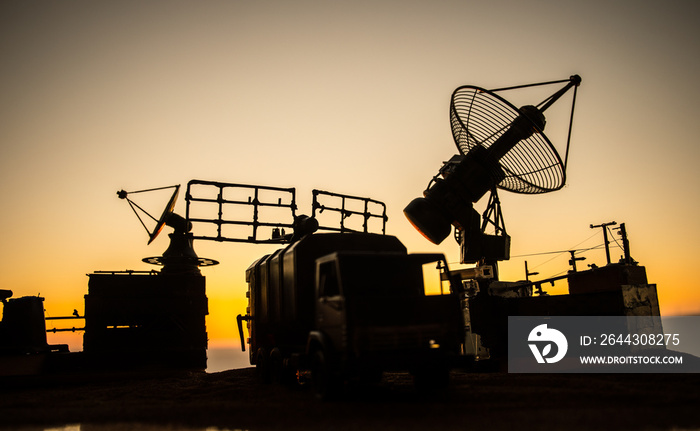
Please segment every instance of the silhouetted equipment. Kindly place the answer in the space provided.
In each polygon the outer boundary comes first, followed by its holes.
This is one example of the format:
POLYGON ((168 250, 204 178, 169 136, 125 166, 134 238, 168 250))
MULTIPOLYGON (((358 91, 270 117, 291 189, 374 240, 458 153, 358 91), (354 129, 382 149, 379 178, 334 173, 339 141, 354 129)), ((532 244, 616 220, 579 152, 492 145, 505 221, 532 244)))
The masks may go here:
POLYGON ((163 273, 199 273, 198 267, 216 265, 217 261, 205 258, 199 258, 193 249, 193 236, 190 232, 192 228, 192 222, 173 212, 180 186, 179 185, 165 187, 155 188, 131 192, 120 190, 117 194, 120 199, 126 199, 132 209, 137 216, 149 235, 148 245, 152 243, 162 230, 164 226, 169 226, 174 229, 173 233, 169 234, 170 242, 168 249, 160 256, 144 258, 144 262, 156 265, 163 265, 163 273), (173 188, 174 190, 160 217, 156 219, 127 196, 133 194, 163 190, 173 188), (149 230, 140 215, 137 209, 155 221, 155 227, 149 230))
POLYGON ((604 245, 606 253, 606 258, 607 264, 610 264, 611 262, 609 246, 610 243, 608 239, 608 226, 614 226, 618 224, 614 221, 600 224, 596 225, 591 224, 590 227, 592 229, 597 228, 601 228, 603 232, 604 241, 604 245))
POLYGON ((242 242, 255 243, 284 242, 289 240, 285 233, 285 229, 293 229, 296 221, 296 193, 294 188, 287 188, 196 180, 191 180, 188 184, 186 196, 187 207, 186 218, 195 225, 200 233, 192 238, 225 242, 242 242), (261 219, 263 213, 267 209, 284 210, 287 221, 261 219), (260 228, 270 228, 275 234, 267 238, 261 238, 260 228), (203 234, 212 224, 215 228, 214 234, 203 234), (216 217, 204 217, 212 212, 216 213, 216 217))
POLYGON ((583 257, 577 257, 575 256, 576 250, 570 250, 569 252, 571 256, 569 261, 569 265, 572 267, 570 271, 571 272, 577 272, 577 267, 576 262, 585 260, 587 258, 583 257))
POLYGON ((5 303, 7 299, 12 297, 13 293, 11 290, 0 289, 0 302, 5 303))
POLYGON ((187 220, 197 227, 198 234, 192 238, 222 242, 270 243, 287 243, 318 230, 336 232, 385 232, 387 217, 385 204, 372 199, 317 190, 312 190, 312 216, 296 215, 296 189, 267 186, 197 180, 191 180, 188 184, 186 196, 187 206, 187 220), (319 216, 322 212, 339 214, 339 227, 319 223, 319 216), (363 221, 361 229, 352 229, 346 224, 350 217, 361 217, 363 221), (374 220, 381 220, 381 229, 373 229, 370 223, 374 220))
MULTIPOLYGON (((656 285, 648 283, 645 268, 623 258, 617 263, 611 263, 602 267, 591 265, 591 269, 582 271, 576 270, 575 263, 582 259, 570 251, 572 258, 570 263, 574 269, 563 275, 535 281, 503 282, 496 279, 477 281, 479 292, 475 295, 469 295, 470 327, 473 334, 477 334, 479 342, 488 349, 487 358, 503 360, 507 353, 507 316, 660 316, 660 312, 656 285), (560 280, 567 280, 569 294, 557 295, 548 295, 541 286, 554 283, 560 280)), ((664 333, 659 319, 647 319, 648 327, 639 327, 634 329, 640 333, 664 333)), ((626 248, 623 253, 629 254, 626 248)))
MULTIPOLYGON (((97 271, 90 275, 89 290, 85 298, 85 319, 84 354, 91 362, 124 367, 150 365, 192 368, 205 368, 207 341, 205 317, 208 313, 204 279, 198 268, 219 263, 214 260, 199 258, 193 250, 194 239, 256 243, 283 243, 296 242, 320 229, 332 229, 319 225, 316 218, 296 214, 295 189, 194 180, 188 183, 186 195, 187 209, 186 218, 175 214, 174 209, 180 186, 163 187, 132 192, 118 191, 118 197, 126 200, 148 233, 150 245, 165 225, 172 227, 169 246, 162 256, 145 258, 144 262, 163 265, 162 271, 97 271), (170 189, 174 190, 159 218, 155 218, 130 198, 132 194, 170 189), (156 225, 152 228, 147 227, 141 215, 149 217, 156 225), (281 211, 286 221, 276 220, 281 214, 267 215, 268 210, 281 211), (269 229, 270 235, 263 239, 263 229, 269 229), (198 226, 198 236, 192 233, 193 226, 198 226)), ((364 232, 368 232, 368 220, 379 219, 386 222, 386 213, 376 214, 368 206, 382 203, 369 199, 329 193, 314 190, 314 210, 338 211, 341 216, 341 232, 351 231, 344 223, 350 217, 364 217, 364 232), (342 199, 340 208, 319 202, 322 195, 342 199), (364 210, 354 210, 358 201, 364 203, 364 210)))
POLYGON ((545 124, 544 112, 572 87, 574 92, 569 129, 570 135, 576 91, 582 80, 577 74, 566 80, 489 90, 474 86, 463 86, 456 89, 451 98, 450 113, 453 137, 460 153, 450 158, 431 181, 421 198, 414 199, 404 210, 405 215, 417 230, 433 243, 440 244, 449 234, 454 225, 461 245, 462 263, 491 262, 509 259, 510 239, 505 230, 496 189, 499 188, 517 193, 532 194, 544 193, 560 189, 565 183, 566 163, 562 161, 554 147, 543 132, 545 124), (502 91, 565 82, 565 86, 536 106, 528 105, 517 108, 496 93, 502 91), (482 222, 473 205, 490 190, 492 195, 482 222), (489 224, 495 225, 496 233, 492 236, 484 232, 489 224))
MULTIPOLYGON (((196 180, 187 183, 185 218, 174 213, 180 185, 116 194, 128 202, 153 242, 165 226, 173 227, 169 246, 161 256, 146 258, 142 261, 163 266, 161 271, 97 271, 90 275, 85 304, 84 354, 89 364, 110 367, 170 367, 204 369, 206 365, 208 299, 199 267, 218 264, 215 260, 199 258, 194 251, 193 240, 278 244, 285 246, 253 262, 246 271, 248 307, 245 315, 236 316, 242 348, 250 344, 249 358, 263 380, 291 381, 309 376, 318 396, 329 397, 347 381, 377 380, 385 370, 407 370, 414 374, 417 386, 445 387, 451 366, 487 359, 503 359, 507 349, 507 316, 599 315, 660 316, 655 284, 648 284, 645 269, 631 259, 625 224, 619 226, 625 255, 618 264, 611 264, 607 230, 614 222, 590 227, 603 227, 607 266, 578 272, 576 250, 570 250, 572 272, 542 280, 529 280, 538 272, 530 272, 525 261, 525 281, 500 281, 497 262, 510 258, 510 237, 506 231, 498 189, 524 194, 542 194, 564 187, 576 94, 581 78, 575 74, 568 79, 492 90, 471 86, 458 87, 452 95, 450 109, 452 133, 459 152, 444 164, 423 193, 403 210, 407 218, 428 240, 439 245, 454 228, 463 263, 477 263, 476 267, 450 271, 443 253, 409 253, 397 238, 385 235, 387 216, 383 201, 313 189, 312 216, 297 214, 296 189, 196 180), (574 89, 564 161, 545 134, 545 112, 570 89, 574 89), (515 106, 497 94, 508 90, 562 83, 566 85, 537 105, 515 106), (174 189, 158 219, 129 198, 136 193, 174 189), (567 279, 569 295, 549 295, 541 286, 567 279), (482 216, 472 207, 489 191, 490 196, 482 216), (150 230, 140 215, 147 215, 155 224, 150 230), (244 341, 243 322, 247 323, 249 337, 244 341)), ((0 328, 0 354, 55 351, 47 342, 42 300, 39 296, 9 300, 13 292, 0 290, 4 313, 0 328)), ((649 333, 661 333, 659 319, 650 319, 649 333)), ((54 319, 82 319, 77 310, 73 316, 54 319)))
POLYGON ((263 379, 291 381, 309 374, 318 396, 326 396, 338 389, 345 380, 356 378, 376 378, 384 370, 401 368, 413 371, 418 382, 440 385, 447 381, 449 367, 458 354, 463 336, 463 327, 458 296, 451 289, 449 294, 429 296, 425 293, 424 272, 433 272, 434 283, 451 282, 444 256, 440 254, 408 254, 404 245, 396 237, 384 235, 387 218, 385 203, 373 199, 313 190, 312 217, 296 215, 295 190, 270 187, 197 181, 188 184, 188 219, 204 230, 213 225, 212 234, 194 237, 208 240, 259 243, 282 243, 288 245, 255 261, 246 272, 248 306, 246 314, 237 317, 242 349, 250 343, 250 364, 255 365, 263 379), (243 322, 247 322, 249 337, 244 339, 243 322), (226 227, 243 227, 242 232, 231 229, 226 233, 226 227), (269 209, 278 211, 271 216, 262 214, 269 209), (204 217, 207 209, 215 217, 204 217), (270 236, 263 235, 263 229, 269 229, 270 236))
MULTIPOLYGON (((164 226, 169 222, 174 210, 179 191, 180 185, 169 186, 136 191, 128 192, 121 190, 117 192, 118 198, 126 200, 149 235, 148 245, 158 236, 164 226), (159 219, 157 219, 128 197, 128 195, 169 189, 173 188, 174 190, 159 219), (139 210, 157 223, 150 231, 139 214, 139 210)), ((181 219, 173 218, 174 228, 180 230, 189 231, 190 227, 183 225, 181 219)))
POLYGON ((3 316, 0 326, 0 352, 5 353, 9 351, 26 354, 49 351, 49 347, 47 343, 45 325, 43 304, 44 298, 36 296, 32 296, 10 299, 12 291, 3 291, 3 316))
POLYGON ((526 260, 524 263, 525 266, 525 270, 526 280, 529 281, 531 275, 532 276, 539 275, 539 272, 530 272, 528 268, 528 263, 526 260))
POLYGON ((44 298, 37 296, 28 296, 17 298, 12 298, 13 292, 9 290, 0 290, 0 300, 3 305, 3 312, 0 324, 0 376, 37 374, 42 372, 49 366, 48 361, 49 354, 69 351, 67 345, 48 345, 46 335, 45 317, 43 305, 44 298))
POLYGON ((318 210, 319 215, 325 211, 337 213, 340 215, 339 228, 327 226, 322 229, 326 230, 340 232, 350 232, 354 231, 345 225, 345 220, 353 215, 359 215, 363 217, 363 232, 369 232, 369 222, 374 219, 381 220, 382 224, 381 233, 384 234, 386 229, 386 223, 388 219, 386 212, 386 205, 382 202, 372 199, 346 195, 318 190, 313 190, 312 217, 316 218, 318 210), (325 197, 334 198, 341 198, 341 203, 340 207, 335 207, 329 204, 324 204, 321 200, 325 197), (349 207, 349 202, 358 201, 363 203, 362 211, 354 210, 349 207), (382 209, 381 214, 376 214, 371 211, 370 204, 382 209))
POLYGON ((626 227, 625 223, 621 223, 619 228, 619 233, 622 238, 623 247, 624 253, 624 257, 623 262, 629 265, 634 263, 630 253, 630 249, 629 242, 627 235, 626 227))
MULTIPOLYGON (((45 321, 53 321, 76 320, 80 320, 84 319, 84 316, 81 316, 75 308, 71 316, 45 317, 45 321)), ((46 329, 46 332, 50 333, 63 332, 69 332, 84 331, 85 327, 78 327, 74 326, 69 328, 59 328, 53 327, 55 328, 46 329)))
POLYGON ((89 273, 88 293, 85 297, 85 331, 83 345, 84 354, 91 363, 113 368, 127 368, 149 366, 206 369, 207 336, 205 318, 208 313, 208 302, 205 289, 205 277, 197 273, 175 273, 126 271, 102 272, 89 273))
MULTIPOLYGON (((578 316, 595 315, 660 316, 655 285, 647 283, 645 270, 630 258, 626 230, 622 227, 624 258, 615 264, 611 263, 607 230, 614 222, 591 227, 603 227, 607 266, 600 268, 592 264, 590 270, 580 271, 575 264, 585 258, 576 254, 577 250, 569 251, 571 270, 565 275, 534 281, 529 278, 534 275, 525 264, 525 281, 508 282, 499 280, 497 262, 510 259, 510 237, 506 231, 497 190, 501 189, 522 194, 542 194, 564 187, 577 89, 582 79, 576 74, 565 80, 489 90, 474 86, 463 86, 456 89, 451 97, 450 116, 453 137, 460 154, 453 156, 430 182, 422 197, 413 200, 404 210, 405 215, 418 231, 435 244, 441 243, 455 226, 455 236, 460 246, 462 263, 477 264, 477 268, 489 267, 489 275, 452 272, 452 276, 461 279, 466 331, 465 350, 473 353, 477 359, 503 359, 507 350, 507 316, 578 316), (564 161, 544 132, 545 120, 544 113, 570 89, 574 89, 569 120, 564 161), (565 85, 536 106, 528 105, 517 108, 499 95, 503 91, 560 83, 565 85), (550 295, 542 289, 544 285, 567 279, 569 287, 569 295, 550 295), (472 206, 490 191, 490 198, 482 217, 472 206), (488 228, 493 230, 493 234, 486 234, 488 228)), ((659 327, 642 328, 656 333, 659 327)), ((659 319, 649 319, 655 326, 659 319)))
POLYGON ((245 316, 238 315, 239 332, 244 350, 242 322, 247 321, 250 349, 250 363, 256 366, 262 378, 283 381, 296 379, 299 370, 310 370, 313 385, 319 397, 331 396, 346 380, 374 378, 387 370, 410 370, 415 374, 418 384, 446 385, 450 365, 454 365, 463 339, 463 326, 458 295, 450 288, 450 294, 426 296, 423 279, 426 266, 435 272, 435 281, 440 283, 440 275, 449 273, 443 254, 410 254, 396 237, 364 233, 317 233, 304 236, 288 246, 254 262, 246 272, 249 305, 245 316))
POLYGON ((218 264, 214 260, 197 257, 193 247, 192 223, 173 212, 180 185, 133 192, 118 191, 118 197, 127 200, 149 235, 149 244, 156 238, 164 226, 172 227, 174 231, 170 235, 170 244, 162 256, 145 258, 144 262, 163 266, 162 271, 97 271, 89 276, 88 293, 85 297, 85 314, 84 355, 93 363, 100 363, 110 367, 132 367, 151 366, 180 367, 198 369, 206 368, 207 335, 204 317, 209 313, 205 287, 205 279, 198 267, 218 264), (159 190, 173 188, 173 193, 158 219, 152 216, 127 196, 133 194, 159 190), (149 230, 141 218, 137 209, 155 221, 155 227, 149 230))

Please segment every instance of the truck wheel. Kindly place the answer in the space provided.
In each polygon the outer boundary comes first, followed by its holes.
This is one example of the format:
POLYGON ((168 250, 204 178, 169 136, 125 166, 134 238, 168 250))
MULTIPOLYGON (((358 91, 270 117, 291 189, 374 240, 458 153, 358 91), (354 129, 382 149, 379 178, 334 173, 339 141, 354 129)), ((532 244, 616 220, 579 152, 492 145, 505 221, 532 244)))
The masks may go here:
POLYGON ((276 384, 282 384, 291 385, 296 379, 296 373, 292 371, 287 367, 286 367, 282 353, 279 348, 273 348, 270 353, 269 362, 270 377, 272 382, 276 384))
POLYGON ((256 368, 256 374, 260 382, 264 383, 268 383, 271 381, 270 376, 270 358, 265 348, 259 348, 256 354, 255 364, 256 368))
POLYGON ((312 364, 311 373, 312 387, 315 395, 318 399, 325 400, 329 400, 335 398, 338 394, 340 390, 341 382, 333 371, 329 364, 326 356, 322 350, 317 350, 312 357, 312 364))

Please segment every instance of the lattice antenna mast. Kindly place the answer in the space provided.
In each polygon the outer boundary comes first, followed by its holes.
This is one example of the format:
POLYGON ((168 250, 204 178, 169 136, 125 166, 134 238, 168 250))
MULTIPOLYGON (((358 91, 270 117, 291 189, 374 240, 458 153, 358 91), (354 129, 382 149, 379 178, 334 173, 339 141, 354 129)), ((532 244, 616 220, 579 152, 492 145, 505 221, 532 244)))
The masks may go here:
POLYGON ((490 193, 489 200, 487 207, 482 216, 481 232, 485 234, 489 225, 493 226, 495 235, 507 236, 500 200, 496 188, 493 188, 490 193))

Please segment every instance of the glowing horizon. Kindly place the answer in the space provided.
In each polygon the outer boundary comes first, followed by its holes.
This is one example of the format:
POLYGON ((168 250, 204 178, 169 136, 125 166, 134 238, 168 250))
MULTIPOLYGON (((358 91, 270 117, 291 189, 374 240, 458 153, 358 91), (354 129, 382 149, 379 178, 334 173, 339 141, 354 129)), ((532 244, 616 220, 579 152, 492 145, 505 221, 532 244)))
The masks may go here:
MULTIPOLYGON (((545 0, 534 6, 511 0, 484 3, 395 1, 340 4, 312 0, 255 4, 234 1, 133 3, 78 0, 74 2, 3 2, 0 6, 0 51, 5 65, 0 72, 1 195, 4 209, 0 221, 5 246, 0 254, 0 288, 13 290, 15 297, 41 294, 51 317, 83 310, 88 274, 96 270, 153 269, 140 261, 167 249, 167 235, 162 235, 149 246, 137 219, 114 192, 187 183, 192 179, 298 188, 300 213, 310 211, 310 192, 315 188, 377 199, 388 204, 388 234, 396 235, 411 252, 444 252, 450 263, 459 262, 459 247, 449 238, 438 246, 430 244, 406 221, 401 210, 423 190, 444 161, 457 152, 450 131, 448 111, 451 92, 462 84, 493 88, 581 76, 565 188, 539 197, 500 193, 513 257, 501 267, 502 280, 524 279, 524 260, 544 278, 568 269, 565 258, 532 254, 568 248, 594 235, 588 225, 612 221, 627 223, 633 257, 647 268, 649 282, 657 284, 662 315, 700 313, 700 293, 694 287, 694 257, 700 226, 691 219, 700 209, 696 186, 700 183, 697 109, 699 57, 688 54, 700 42, 694 19, 700 3, 687 1, 625 5, 596 0, 584 4, 545 0)), ((204 270, 210 307, 208 330, 211 342, 237 339, 234 316, 245 311, 245 269, 271 246, 197 241, 196 253, 222 262, 204 270)), ((545 131, 561 153, 561 124, 569 119, 551 109, 545 131)), ((586 263, 605 264, 599 250, 592 250, 586 263)), ((185 212, 181 195, 174 211, 185 212)), ((583 246, 603 243, 599 236, 583 246)))

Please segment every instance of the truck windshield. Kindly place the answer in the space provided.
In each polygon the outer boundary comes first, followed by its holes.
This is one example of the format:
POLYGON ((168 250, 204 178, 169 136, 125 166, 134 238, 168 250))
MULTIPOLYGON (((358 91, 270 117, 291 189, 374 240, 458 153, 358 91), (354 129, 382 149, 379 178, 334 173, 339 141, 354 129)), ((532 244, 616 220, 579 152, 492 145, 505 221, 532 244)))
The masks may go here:
MULTIPOLYGON (((340 272, 344 292, 346 296, 424 296, 426 292, 423 267, 426 266, 434 268, 437 266, 437 260, 429 261, 414 258, 410 256, 404 255, 400 256, 343 256, 340 260, 340 272)), ((436 271, 434 275, 439 278, 436 271)))

